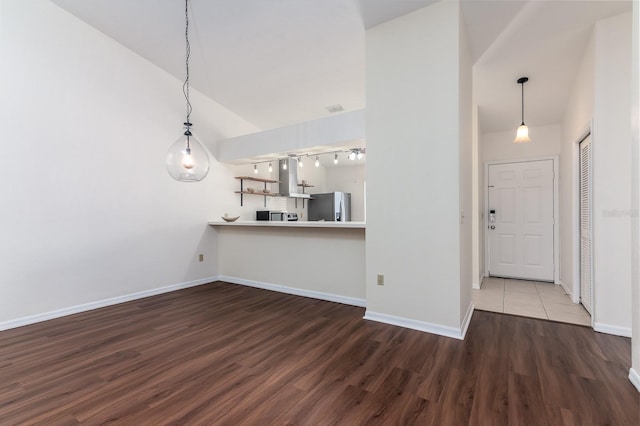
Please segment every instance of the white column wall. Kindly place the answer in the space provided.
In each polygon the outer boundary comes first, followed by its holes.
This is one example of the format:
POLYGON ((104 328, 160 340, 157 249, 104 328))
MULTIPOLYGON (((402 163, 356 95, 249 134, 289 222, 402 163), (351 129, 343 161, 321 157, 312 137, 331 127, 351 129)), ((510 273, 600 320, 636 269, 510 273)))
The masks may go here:
POLYGON ((631 166, 630 158, 631 138, 631 95, 631 12, 600 21, 596 24, 595 51, 594 131, 593 146, 593 191, 594 303, 594 329, 606 332, 630 336, 631 332, 631 220, 630 216, 631 166))
MULTIPOLYGON (((432 331, 436 329, 460 331, 461 324, 460 263, 460 137, 460 27, 458 2, 440 2, 367 30, 367 101, 366 122, 367 144, 367 218, 366 261, 367 315, 378 314, 391 321, 410 323, 432 331), (377 273, 385 276, 384 287, 376 284, 377 273)), ((470 281, 465 286, 470 291, 470 281)))
POLYGON ((474 278, 473 265, 473 185, 476 181, 473 172, 474 157, 473 152, 473 130, 472 85, 472 63, 465 23, 460 13, 458 30, 459 40, 459 63, 458 102, 459 114, 458 118, 459 134, 459 211, 460 225, 459 229, 460 243, 460 324, 464 324, 467 319, 466 316, 471 314, 471 290, 474 278))
POLYGON ((632 82, 632 102, 631 106, 632 138, 632 177, 631 181, 632 217, 632 257, 631 261, 632 307, 632 366, 629 377, 640 392, 640 75, 640 7, 637 1, 633 5, 632 42, 632 66, 631 70, 632 82))

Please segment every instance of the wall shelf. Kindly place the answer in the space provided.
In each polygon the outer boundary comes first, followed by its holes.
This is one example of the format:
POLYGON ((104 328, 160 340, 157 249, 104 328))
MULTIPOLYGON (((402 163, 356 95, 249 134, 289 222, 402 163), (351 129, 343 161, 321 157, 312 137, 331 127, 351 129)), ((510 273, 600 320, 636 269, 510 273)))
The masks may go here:
POLYGON ((280 195, 269 192, 263 192, 268 190, 267 184, 275 183, 279 183, 279 181, 270 179, 259 178, 248 176, 238 176, 234 178, 240 180, 240 191, 235 191, 235 193, 240 194, 240 205, 243 206, 243 199, 244 195, 260 195, 264 197, 264 207, 266 207, 266 202, 267 196, 276 197, 280 195), (248 181, 259 182, 264 184, 264 191, 253 191, 255 192, 246 191, 244 187, 244 181, 248 181))
MULTIPOLYGON (((302 188, 302 192, 304 195, 305 191, 305 188, 310 188, 314 187, 314 185, 310 185, 304 181, 302 183, 298 183, 298 185, 297 186, 302 188)), ((303 197, 302 202, 302 206, 304 209, 305 205, 305 200, 303 197)), ((297 198, 295 201, 295 206, 297 209, 297 198)))

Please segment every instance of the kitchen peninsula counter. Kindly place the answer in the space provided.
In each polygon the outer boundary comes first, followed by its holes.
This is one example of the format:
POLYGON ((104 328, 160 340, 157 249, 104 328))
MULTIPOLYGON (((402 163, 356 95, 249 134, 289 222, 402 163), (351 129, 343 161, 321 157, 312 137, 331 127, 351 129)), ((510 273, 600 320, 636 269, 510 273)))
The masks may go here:
POLYGON ((217 221, 208 222, 209 225, 214 226, 247 227, 261 227, 278 228, 282 227, 289 228, 326 228, 359 229, 366 229, 366 223, 353 221, 345 222, 323 221, 237 221, 233 222, 217 221))
POLYGON ((295 221, 284 222, 276 221, 238 221, 234 222, 210 221, 209 227, 218 243, 218 254, 217 258, 219 279, 223 281, 303 296, 360 306, 365 306, 365 249, 366 231, 365 222, 295 221))

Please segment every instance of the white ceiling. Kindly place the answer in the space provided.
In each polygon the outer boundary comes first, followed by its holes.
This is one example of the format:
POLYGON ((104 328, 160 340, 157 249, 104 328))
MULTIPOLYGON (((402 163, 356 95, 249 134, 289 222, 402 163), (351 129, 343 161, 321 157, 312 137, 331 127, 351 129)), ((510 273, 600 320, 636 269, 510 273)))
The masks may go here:
MULTIPOLYGON (((433 0, 192 0, 191 81, 193 87, 260 128, 268 129, 320 118, 329 114, 325 107, 340 103, 346 111, 365 108, 365 29, 430 4, 433 0)), ((558 123, 561 119, 570 88, 594 22, 599 19, 631 10, 631 1, 507 1, 462 0, 462 8, 474 61, 474 94, 480 109, 481 126, 485 132, 515 128, 520 122, 520 87, 515 83, 518 77, 526 75, 531 78, 525 89, 525 119, 531 126, 558 123)), ((68 11, 180 79, 184 79, 184 1, 177 0, 51 0, 68 11)))
MULTIPOLYGON (((525 121, 530 127, 554 124, 561 122, 577 72, 595 22, 601 19, 619 14, 631 9, 631 1, 529 1, 520 3, 512 18, 482 54, 476 58, 474 69, 474 96, 480 112, 479 116, 482 129, 486 132, 513 129, 514 133, 521 120, 521 87, 516 82, 519 77, 528 76, 530 81, 525 84, 525 121)), ((501 9, 505 6, 493 5, 501 9)))

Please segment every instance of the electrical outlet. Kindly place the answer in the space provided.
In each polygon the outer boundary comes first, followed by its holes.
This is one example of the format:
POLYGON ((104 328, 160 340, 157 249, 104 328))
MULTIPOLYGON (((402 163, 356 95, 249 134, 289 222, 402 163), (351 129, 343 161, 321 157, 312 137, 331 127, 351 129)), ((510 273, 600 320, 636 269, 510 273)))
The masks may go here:
POLYGON ((204 256, 203 254, 199 254, 199 255, 198 257, 200 262, 202 262, 204 260, 204 256))
POLYGON ((378 274, 377 277, 377 285, 382 286, 384 285, 384 275, 382 274, 378 274))

